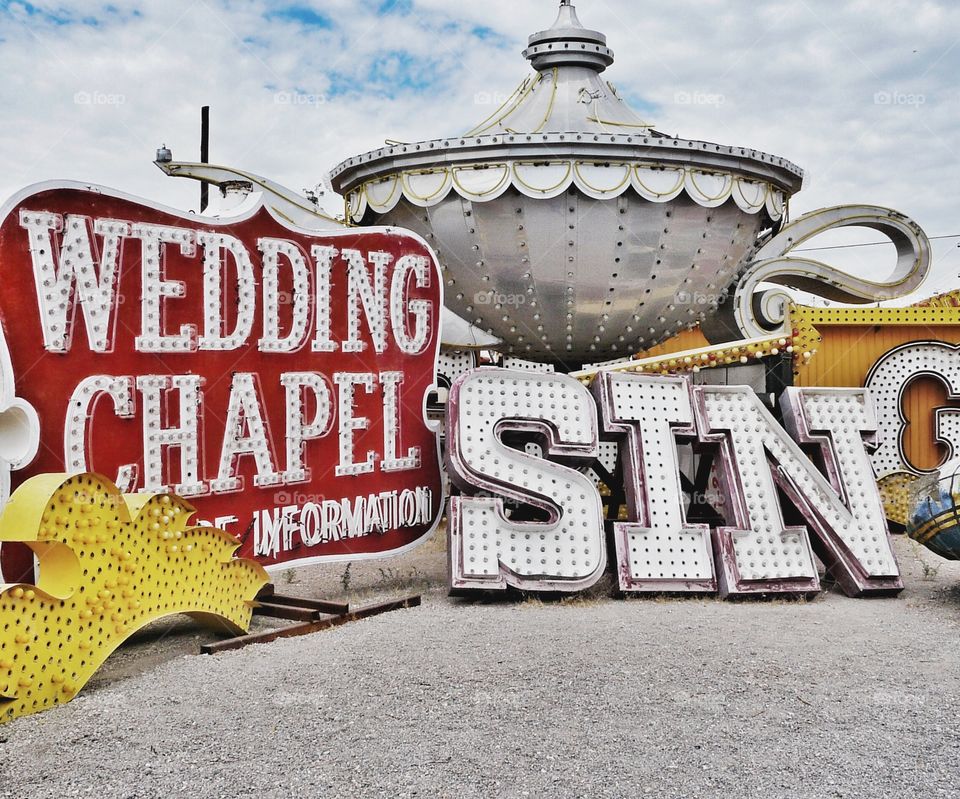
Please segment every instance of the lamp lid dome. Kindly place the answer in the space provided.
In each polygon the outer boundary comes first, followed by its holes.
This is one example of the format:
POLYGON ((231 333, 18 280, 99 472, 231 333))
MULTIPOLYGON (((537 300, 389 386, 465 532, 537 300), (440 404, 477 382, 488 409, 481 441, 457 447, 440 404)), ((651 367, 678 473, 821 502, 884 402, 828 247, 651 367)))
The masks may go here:
POLYGON ((568 0, 562 0, 557 18, 551 28, 532 34, 528 40, 528 47, 523 52, 524 57, 528 59, 536 70, 540 71, 562 65, 583 66, 601 73, 614 62, 614 53, 607 45, 606 36, 601 32, 584 28, 578 17, 575 6, 568 0))

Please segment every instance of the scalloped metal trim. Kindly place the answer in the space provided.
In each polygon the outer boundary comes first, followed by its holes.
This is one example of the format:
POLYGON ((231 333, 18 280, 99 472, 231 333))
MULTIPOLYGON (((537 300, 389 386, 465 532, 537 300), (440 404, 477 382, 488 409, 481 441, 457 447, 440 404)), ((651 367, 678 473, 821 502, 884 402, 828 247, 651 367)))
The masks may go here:
POLYGON ((716 208, 732 198, 744 213, 755 214, 764 210, 774 222, 783 217, 784 193, 770 183, 741 177, 728 173, 673 166, 661 167, 610 161, 556 160, 551 161, 514 161, 474 166, 461 165, 401 172, 366 182, 347 196, 347 210, 352 221, 359 221, 369 208, 379 214, 389 213, 403 198, 417 207, 431 207, 445 200, 451 191, 472 202, 487 202, 498 198, 510 187, 531 198, 548 199, 561 195, 573 185, 586 196, 597 200, 614 199, 630 189, 643 198, 656 203, 669 202, 684 192, 700 206, 716 208))

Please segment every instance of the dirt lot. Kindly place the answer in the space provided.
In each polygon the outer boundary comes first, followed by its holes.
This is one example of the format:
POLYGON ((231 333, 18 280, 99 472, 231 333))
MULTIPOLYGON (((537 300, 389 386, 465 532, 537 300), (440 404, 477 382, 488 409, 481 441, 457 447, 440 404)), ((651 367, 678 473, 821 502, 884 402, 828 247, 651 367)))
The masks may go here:
POLYGON ((277 576, 278 589, 307 596, 345 597, 358 605, 411 592, 423 592, 424 606, 380 616, 322 633, 211 657, 194 654, 211 635, 186 620, 162 623, 124 646, 73 704, 0 728, 0 796, 204 797, 274 796, 811 797, 960 796, 960 565, 942 561, 901 537, 896 544, 908 587, 898 600, 852 600, 829 591, 813 602, 722 602, 712 599, 613 599, 602 594, 570 601, 465 601, 445 596, 445 555, 440 538, 399 559, 309 569, 277 576))

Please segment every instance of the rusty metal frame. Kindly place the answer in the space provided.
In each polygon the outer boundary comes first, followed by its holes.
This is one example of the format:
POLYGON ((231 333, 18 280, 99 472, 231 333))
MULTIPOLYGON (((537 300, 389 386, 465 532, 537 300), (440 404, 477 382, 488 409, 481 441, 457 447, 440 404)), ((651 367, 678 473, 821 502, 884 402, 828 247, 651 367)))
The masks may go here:
MULTIPOLYGON (((332 603, 317 602, 331 607, 348 608, 343 612, 335 613, 325 618, 319 618, 325 611, 314 609, 313 613, 317 615, 315 619, 277 629, 245 635, 202 645, 200 650, 204 654, 213 654, 240 649, 253 644, 269 643, 282 638, 298 637, 333 628, 354 621, 397 610, 420 606, 422 599, 420 595, 412 595, 402 599, 370 605, 351 611, 348 606, 332 603)), ((278 608, 284 605, 275 601, 278 608)), ((289 605, 292 613, 295 606, 289 605)), ((309 604, 313 600, 303 600, 309 604)), ((293 598, 281 598, 288 601, 293 598)))

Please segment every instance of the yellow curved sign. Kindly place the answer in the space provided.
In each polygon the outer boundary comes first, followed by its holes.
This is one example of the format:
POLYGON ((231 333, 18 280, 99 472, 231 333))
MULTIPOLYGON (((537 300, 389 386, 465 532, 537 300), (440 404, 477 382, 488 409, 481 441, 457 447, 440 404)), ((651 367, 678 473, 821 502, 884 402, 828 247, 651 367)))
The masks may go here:
POLYGON ((220 529, 187 525, 195 509, 177 496, 148 494, 122 495, 114 484, 97 474, 44 474, 28 480, 16 490, 0 517, 0 542, 23 542, 33 550, 39 564, 38 584, 0 584, 0 721, 34 713, 71 700, 111 653, 130 635, 153 621, 172 614, 185 613, 237 635, 248 629, 256 595, 268 580, 264 569, 253 561, 232 558, 240 542, 220 529))

